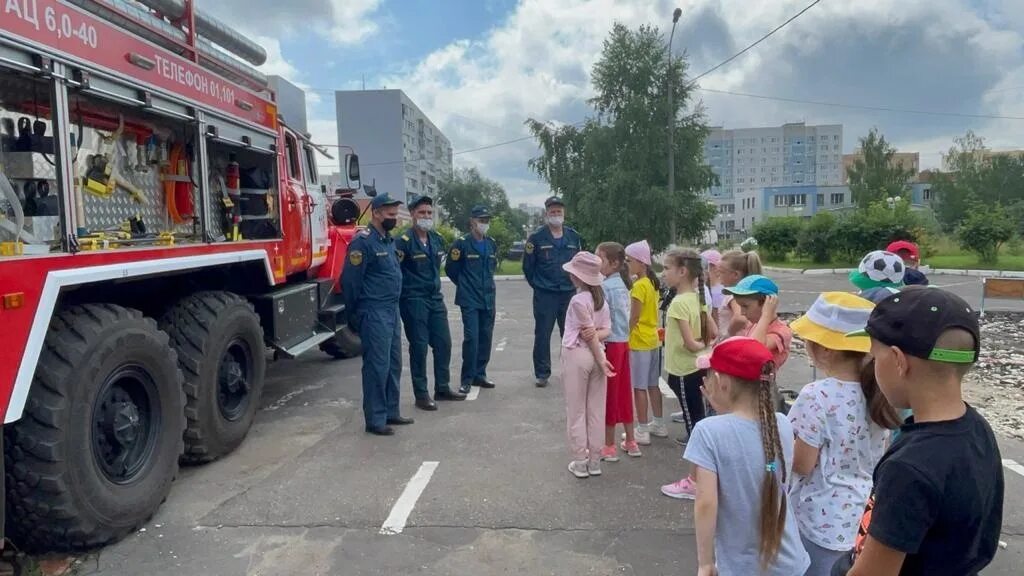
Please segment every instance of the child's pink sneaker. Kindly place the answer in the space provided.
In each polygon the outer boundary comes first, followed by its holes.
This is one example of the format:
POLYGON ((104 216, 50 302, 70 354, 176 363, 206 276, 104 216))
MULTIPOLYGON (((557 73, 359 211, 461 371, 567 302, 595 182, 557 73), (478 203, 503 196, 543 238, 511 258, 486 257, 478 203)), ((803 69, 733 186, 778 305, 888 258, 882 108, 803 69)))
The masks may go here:
POLYGON ((696 484, 688 477, 684 477, 680 481, 662 486, 661 491, 665 495, 677 499, 682 499, 695 500, 696 494, 696 484))
POLYGON ((625 452, 631 457, 638 457, 643 456, 636 441, 622 441, 620 444, 621 449, 625 452))
POLYGON ((600 455, 600 460, 604 461, 613 462, 618 462, 619 460, 617 449, 614 445, 607 445, 602 448, 600 455))

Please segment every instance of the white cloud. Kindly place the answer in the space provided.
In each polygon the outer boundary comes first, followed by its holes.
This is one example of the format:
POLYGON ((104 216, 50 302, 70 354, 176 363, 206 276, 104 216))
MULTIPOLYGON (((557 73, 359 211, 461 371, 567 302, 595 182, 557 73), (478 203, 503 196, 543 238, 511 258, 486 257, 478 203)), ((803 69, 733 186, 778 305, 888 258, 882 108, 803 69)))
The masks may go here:
MULTIPOLYGON (((701 82, 707 87, 801 99, 913 109, 1024 116, 1024 3, 1016 0, 861 0, 822 2, 768 40, 701 82)), ((672 10, 678 3, 684 11, 676 33, 675 49, 691 54, 691 75, 710 68, 806 6, 808 0, 781 0, 757 3, 746 0, 559 0, 521 0, 504 21, 475 39, 457 39, 409 64, 403 72, 374 79, 374 84, 403 88, 451 140, 456 152, 525 136, 525 118, 578 122, 589 112, 585 102, 592 92, 588 74, 614 21, 633 27, 653 23, 667 33, 672 10)), ((1024 122, 975 120, 879 112, 762 100, 697 91, 712 123, 738 127, 773 125, 794 121, 845 124, 845 150, 852 150, 859 136, 875 125, 903 150, 920 149, 924 166, 938 166, 938 151, 948 149, 953 137, 971 127, 996 147, 1011 146, 1024 140, 1024 122)), ((537 152, 534 143, 529 141, 457 156, 457 165, 478 165, 485 174, 504 183, 513 199, 542 198, 547 190, 526 168, 526 161, 537 152)), ((360 0, 353 9, 365 16, 378 8, 375 0, 360 0)), ((348 33, 356 35, 375 27, 353 24, 348 33)))
POLYGON ((358 45, 379 32, 378 13, 382 0, 293 0, 285 3, 274 0, 222 0, 218 2, 203 3, 202 8, 242 31, 284 36, 307 35, 313 31, 328 39, 332 44, 344 46, 358 45), (244 20, 238 17, 244 13, 244 20))

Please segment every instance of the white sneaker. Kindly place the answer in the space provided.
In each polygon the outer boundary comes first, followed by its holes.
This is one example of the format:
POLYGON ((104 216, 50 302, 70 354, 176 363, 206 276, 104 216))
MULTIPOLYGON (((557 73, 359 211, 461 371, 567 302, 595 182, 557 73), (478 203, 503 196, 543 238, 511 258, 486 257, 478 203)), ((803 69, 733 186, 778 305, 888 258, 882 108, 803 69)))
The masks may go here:
POLYGON ((568 470, 576 477, 581 479, 588 478, 590 474, 588 471, 588 462, 584 460, 579 461, 571 461, 568 466, 568 470))
POLYGON ((663 423, 654 423, 650 425, 649 430, 650 435, 660 438, 668 438, 668 433, 667 426, 663 423))
POLYGON ((651 444, 650 434, 646 428, 642 429, 638 427, 635 432, 635 439, 638 445, 642 445, 646 446, 651 444))
POLYGON ((587 466, 587 471, 590 476, 600 476, 602 473, 600 465, 600 460, 589 460, 587 466))
POLYGON ((684 412, 680 411, 681 412, 675 412, 671 414, 671 418, 672 422, 679 423, 685 423, 685 416, 684 412))

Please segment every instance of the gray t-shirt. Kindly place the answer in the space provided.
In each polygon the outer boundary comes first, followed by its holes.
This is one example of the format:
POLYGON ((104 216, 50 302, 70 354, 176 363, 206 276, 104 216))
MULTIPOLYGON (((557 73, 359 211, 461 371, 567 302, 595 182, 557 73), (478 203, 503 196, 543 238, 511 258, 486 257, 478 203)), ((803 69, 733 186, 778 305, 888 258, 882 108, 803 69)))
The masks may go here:
MULTIPOLYGON (((803 574, 811 562, 801 542, 792 506, 787 505, 786 522, 779 553, 775 561, 764 574, 760 571, 759 552, 759 525, 761 486, 767 470, 758 423, 732 414, 723 414, 702 419, 695 427, 685 450, 683 458, 718 475, 718 508, 715 541, 716 565, 721 576, 748 576, 762 574, 769 576, 790 576, 803 574)), ((776 414, 780 439, 785 457, 787 483, 791 479, 794 438, 792 426, 784 415, 776 414)), ((783 493, 789 492, 787 485, 780 487, 783 493)))

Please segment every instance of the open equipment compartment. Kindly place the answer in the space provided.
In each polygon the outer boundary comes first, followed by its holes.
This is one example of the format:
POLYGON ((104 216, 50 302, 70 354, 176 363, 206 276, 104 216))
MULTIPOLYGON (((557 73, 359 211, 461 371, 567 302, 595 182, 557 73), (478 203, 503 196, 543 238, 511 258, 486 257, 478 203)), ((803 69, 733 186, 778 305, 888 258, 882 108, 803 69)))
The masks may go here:
POLYGON ((269 143, 267 147, 248 146, 220 137, 207 136, 207 152, 209 159, 209 184, 211 208, 210 232, 213 241, 227 241, 269 239, 281 238, 280 203, 276 146, 269 143))
POLYGON ((45 254, 60 249, 64 235, 62 217, 63 203, 58 170, 59 162, 56 149, 51 101, 52 82, 18 73, 8 68, 0 67, 0 256, 32 255, 45 254))

